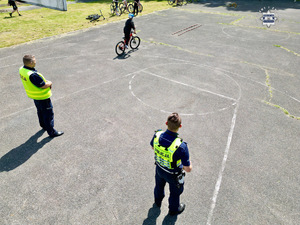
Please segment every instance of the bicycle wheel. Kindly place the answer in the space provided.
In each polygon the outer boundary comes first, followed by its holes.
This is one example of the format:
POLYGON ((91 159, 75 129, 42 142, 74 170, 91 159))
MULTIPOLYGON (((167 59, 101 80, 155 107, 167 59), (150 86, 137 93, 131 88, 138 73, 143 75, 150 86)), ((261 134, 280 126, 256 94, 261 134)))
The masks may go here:
POLYGON ((115 48, 115 51, 118 56, 122 55, 125 51, 125 45, 124 41, 119 41, 121 42, 118 42, 115 48))
POLYGON ((168 4, 171 5, 174 3, 174 0, 168 0, 168 4))
POLYGON ((129 3, 131 4, 128 4, 128 11, 129 13, 133 13, 134 9, 133 4, 129 3))
POLYGON ((119 8, 122 13, 126 12, 125 11, 125 7, 123 3, 119 3, 119 8))
POLYGON ((115 12, 115 5, 113 4, 110 5, 111 14, 114 14, 115 12))
POLYGON ((138 7, 138 11, 141 13, 143 11, 143 7, 142 4, 139 4, 138 7))
POLYGON ((137 49, 139 47, 140 43, 140 38, 137 36, 135 36, 131 38, 130 43, 130 47, 133 49, 137 49))

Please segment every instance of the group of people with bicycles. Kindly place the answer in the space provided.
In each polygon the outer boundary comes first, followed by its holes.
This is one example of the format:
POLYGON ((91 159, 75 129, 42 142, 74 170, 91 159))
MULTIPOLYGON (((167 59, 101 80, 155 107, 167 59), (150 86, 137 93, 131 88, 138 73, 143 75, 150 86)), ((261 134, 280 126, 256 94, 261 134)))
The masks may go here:
POLYGON ((134 4, 126 2, 128 1, 126 0, 121 0, 123 1, 119 3, 119 0, 113 0, 112 4, 111 5, 111 13, 116 15, 119 16, 123 13, 127 12, 126 11, 135 15, 135 16, 139 15, 137 14, 143 10, 143 7, 139 0, 134 0, 134 4))

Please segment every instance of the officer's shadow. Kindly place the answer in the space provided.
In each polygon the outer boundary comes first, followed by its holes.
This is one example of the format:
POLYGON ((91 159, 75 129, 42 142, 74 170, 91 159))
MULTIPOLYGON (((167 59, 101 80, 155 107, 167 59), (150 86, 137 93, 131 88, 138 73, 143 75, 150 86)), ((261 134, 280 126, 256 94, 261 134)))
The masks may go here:
POLYGON ((8 172, 20 166, 24 163, 34 154, 46 144, 52 140, 51 136, 50 138, 49 136, 43 139, 39 142, 37 142, 38 138, 42 136, 45 131, 44 130, 40 130, 26 141, 25 143, 13 149, 3 156, 1 157, 0 162, 0 173, 6 171, 8 172))
MULTIPOLYGON (((149 209, 148 213, 148 217, 144 220, 142 225, 155 225, 157 224, 156 221, 159 216, 161 212, 160 208, 153 204, 152 208, 149 209)), ((173 216, 167 215, 164 219, 162 225, 173 225, 175 224, 177 220, 177 216, 173 216)))

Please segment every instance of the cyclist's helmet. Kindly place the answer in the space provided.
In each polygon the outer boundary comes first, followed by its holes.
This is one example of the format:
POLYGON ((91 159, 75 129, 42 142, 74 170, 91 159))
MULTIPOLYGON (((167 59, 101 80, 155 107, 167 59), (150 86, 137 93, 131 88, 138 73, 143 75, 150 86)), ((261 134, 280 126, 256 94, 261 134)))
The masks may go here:
POLYGON ((130 13, 128 16, 129 19, 130 17, 130 19, 134 17, 134 14, 130 13))

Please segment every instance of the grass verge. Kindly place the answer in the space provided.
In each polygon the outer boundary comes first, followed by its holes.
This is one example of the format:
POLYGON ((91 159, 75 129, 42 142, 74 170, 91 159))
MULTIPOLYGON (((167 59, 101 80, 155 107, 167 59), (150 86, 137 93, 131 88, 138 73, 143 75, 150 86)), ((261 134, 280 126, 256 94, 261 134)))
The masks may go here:
MULTIPOLYGON (((123 14, 119 17, 110 15, 110 7, 111 1, 104 0, 99 3, 99 1, 96 2, 68 4, 68 11, 59 11, 45 8, 35 9, 23 12, 21 6, 19 9, 22 15, 20 18, 15 12, 11 18, 7 12, 0 13, 0 48, 7 47, 35 40, 43 38, 88 28, 93 26, 121 20, 127 18, 127 14, 123 14), (91 14, 99 14, 99 8, 106 19, 95 22, 91 22, 85 18, 91 14)), ((142 2, 144 9, 139 15, 143 15, 160 10, 170 8, 166 1, 153 0, 155 1, 144 1, 142 2)), ((8 1, 0 0, 0 3, 4 2, 8 1)))

